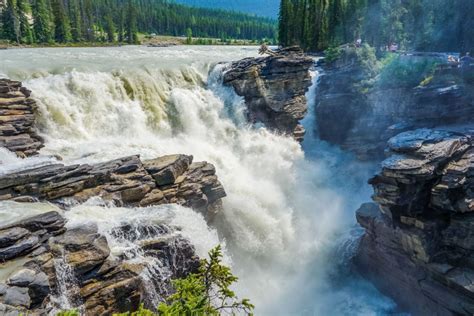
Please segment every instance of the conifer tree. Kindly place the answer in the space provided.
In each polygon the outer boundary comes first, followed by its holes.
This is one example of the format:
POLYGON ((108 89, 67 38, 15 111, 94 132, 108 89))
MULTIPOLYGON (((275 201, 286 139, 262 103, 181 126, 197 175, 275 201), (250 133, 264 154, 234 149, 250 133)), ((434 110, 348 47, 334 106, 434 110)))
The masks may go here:
POLYGON ((82 32, 81 15, 80 9, 79 2, 78 0, 70 0, 69 3, 69 17, 71 28, 70 26, 71 32, 71 37, 74 42, 79 42, 83 40, 82 32))
POLYGON ((7 0, 5 9, 2 13, 3 35, 5 39, 18 43, 20 43, 20 24, 18 15, 17 10, 17 4, 15 0, 7 0))
POLYGON ((52 33, 50 27, 50 20, 48 12, 47 4, 46 4, 45 0, 34 0, 32 8, 32 13, 34 22, 33 25, 34 35, 36 42, 41 43, 50 43, 52 40, 52 33))
POLYGON ((17 0, 17 12, 19 24, 20 41, 23 43, 30 44, 34 43, 33 42, 33 34, 27 14, 30 10, 28 2, 25 0, 17 0))
POLYGON ((54 19, 55 31, 55 38, 56 42, 64 43, 71 42, 72 38, 69 19, 65 12, 64 5, 62 0, 52 0, 52 6, 54 19))

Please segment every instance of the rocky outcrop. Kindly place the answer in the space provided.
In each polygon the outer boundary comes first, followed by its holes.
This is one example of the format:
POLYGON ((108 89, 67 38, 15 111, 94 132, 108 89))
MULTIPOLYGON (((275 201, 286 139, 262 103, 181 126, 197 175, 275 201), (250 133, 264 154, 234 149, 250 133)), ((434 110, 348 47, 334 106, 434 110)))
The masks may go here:
POLYGON ((305 94, 311 84, 309 70, 313 63, 313 59, 304 55, 300 49, 295 47, 278 50, 274 55, 257 58, 248 58, 232 63, 229 68, 224 74, 223 80, 224 84, 232 86, 237 94, 244 97, 247 108, 247 117, 250 122, 255 123, 260 122, 269 128, 285 134, 293 135, 298 140, 302 140, 305 132, 303 127, 299 122, 305 115, 307 111, 307 102, 305 94))
POLYGON ((107 238, 99 233, 96 225, 87 225, 65 229, 65 219, 57 212, 53 211, 29 218, 0 229, 2 262, 10 272, 0 280, 0 311, 2 315, 25 313, 36 315, 50 314, 55 308, 79 308, 83 315, 108 315, 136 310, 141 302, 150 308, 157 301, 169 295, 172 290, 171 279, 180 277, 196 270, 199 264, 192 245, 171 227, 164 224, 146 224, 126 225, 116 228, 112 233, 117 239, 137 245, 134 253, 130 251, 112 257, 107 238), (140 256, 142 260, 133 260, 140 256))
POLYGON ((43 145, 43 140, 36 133, 34 129, 36 103, 30 96, 31 92, 22 86, 21 82, 13 81, 6 79, 0 79, 0 145, 7 148, 20 156, 30 156, 36 154, 43 145))
MULTIPOLYGON (((320 76, 316 104, 317 131, 321 139, 328 141, 354 153, 360 160, 377 160, 383 157, 386 142, 392 137, 402 132, 422 128, 430 128, 471 123, 474 116, 474 68, 469 69, 453 67, 443 64, 438 67, 431 79, 419 85, 406 85, 399 83, 381 85, 377 83, 378 77, 374 78, 367 74, 366 67, 367 60, 360 61, 355 58, 348 58, 329 66, 323 66, 324 70, 320 76)), ((436 57, 401 56, 400 63, 405 62, 410 65, 423 62, 423 60, 437 60, 442 63, 446 62, 447 56, 436 57)))
POLYGON ((170 155, 142 162, 138 156, 132 156, 92 165, 73 165, 53 164, 6 174, 0 177, 0 200, 13 200, 23 202, 42 200, 50 201, 64 206, 84 202, 92 197, 97 196, 116 205, 137 206, 146 206, 170 203, 174 203, 190 207, 202 212, 209 220, 221 209, 221 200, 226 194, 216 175, 214 166, 205 162, 192 163, 193 157, 184 155, 170 155))
POLYGON ((365 229, 355 260, 357 268, 384 293, 394 298, 400 306, 416 315, 472 315, 474 311, 474 161, 474 128, 471 126, 455 132, 451 131, 423 129, 399 134, 389 141, 389 153, 392 155, 383 162, 381 172, 369 181, 374 187, 374 203, 364 204, 357 212, 357 220, 365 229))

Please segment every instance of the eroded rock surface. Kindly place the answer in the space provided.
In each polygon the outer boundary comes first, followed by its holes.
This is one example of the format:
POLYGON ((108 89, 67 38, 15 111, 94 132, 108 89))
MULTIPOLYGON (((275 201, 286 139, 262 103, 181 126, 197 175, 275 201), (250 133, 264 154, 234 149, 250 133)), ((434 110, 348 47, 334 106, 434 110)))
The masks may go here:
MULTIPOLYGON (((384 150, 388 139, 402 132, 422 128, 437 128, 472 123, 474 114, 474 68, 464 69, 440 65, 428 83, 416 87, 399 84, 390 84, 368 88, 361 87, 365 81, 377 81, 367 74, 362 63, 353 58, 348 58, 332 66, 326 66, 319 79, 318 92, 316 96, 316 110, 317 130, 321 139, 328 141, 356 154, 360 160, 378 160, 383 158, 384 150)), ((411 63, 418 56, 402 56, 402 60, 411 63)), ((444 58, 440 62, 446 63, 444 58)))
POLYGON ((307 102, 305 94, 311 84, 309 69, 314 63, 312 58, 305 56, 300 48, 292 47, 279 50, 274 55, 257 58, 248 58, 232 63, 223 78, 224 84, 232 86, 237 94, 245 98, 248 120, 253 123, 259 122, 270 128, 286 134, 292 135, 298 140, 302 140, 305 132, 303 126, 298 122, 305 117, 307 110, 307 102))
POLYGON ((389 151, 391 156, 382 163, 382 171, 370 181, 374 188, 374 203, 364 204, 357 212, 357 220, 365 229, 355 261, 356 267, 383 292, 395 299, 400 306, 416 315, 472 315, 474 310, 474 157, 473 128, 467 128, 460 132, 423 129, 400 134, 389 141, 389 151))
POLYGON ((77 308, 85 315, 110 315, 114 313, 133 311, 142 303, 150 307, 159 300, 168 296, 172 292, 171 279, 182 277, 196 270, 199 265, 199 261, 190 242, 181 236, 176 229, 165 224, 155 224, 137 223, 116 228, 111 234, 115 242, 122 242, 130 247, 132 243, 136 248, 112 257, 107 237, 102 235, 94 224, 84 225, 66 229, 66 221, 56 210, 29 218, 0 229, 0 238, 7 239, 8 243, 0 244, 0 254, 10 253, 8 257, 2 256, 1 261, 10 271, 5 279, 0 279, 0 313, 16 315, 23 313, 43 315, 64 307, 77 308), (13 246, 22 251, 11 252, 13 246))
POLYGON ((31 92, 22 86, 21 82, 4 79, 0 79, 0 146, 5 147, 21 156, 30 156, 36 154, 43 145, 43 140, 36 133, 34 129, 36 105, 35 101, 30 96, 31 92))
POLYGON ((92 165, 73 165, 53 164, 6 174, 0 177, 0 200, 30 201, 39 200, 45 200, 67 206, 72 204, 84 202, 90 198, 96 196, 120 206, 144 206, 173 203, 193 208, 202 212, 209 220, 221 207, 221 198, 226 196, 225 191, 218 179, 213 165, 205 162, 192 163, 193 157, 184 155, 170 155, 142 162, 138 156, 132 156, 92 165))

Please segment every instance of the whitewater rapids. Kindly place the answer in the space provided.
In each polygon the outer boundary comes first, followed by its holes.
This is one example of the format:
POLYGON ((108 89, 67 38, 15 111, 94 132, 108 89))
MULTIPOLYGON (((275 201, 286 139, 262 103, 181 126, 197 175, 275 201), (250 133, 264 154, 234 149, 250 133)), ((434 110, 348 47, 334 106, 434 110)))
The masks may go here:
MULTIPOLYGON (((354 211, 360 203, 369 199, 370 191, 365 182, 373 170, 368 166, 355 163, 349 155, 318 140, 314 132, 314 106, 310 101, 310 112, 304 122, 308 134, 302 148, 293 138, 275 134, 262 127, 251 127, 244 120, 244 100, 221 84, 221 75, 226 66, 220 63, 257 55, 256 47, 189 47, 153 48, 127 46, 115 48, 62 48, 9 50, 0 52, 0 76, 22 81, 33 93, 39 107, 38 128, 46 143, 40 154, 61 156, 65 163, 91 163, 139 153, 145 159, 173 153, 192 154, 196 161, 208 161, 216 166, 217 173, 228 194, 224 201, 224 211, 212 227, 207 227, 201 218, 179 208, 172 209, 177 219, 201 256, 218 241, 225 244, 226 259, 240 279, 237 288, 238 296, 250 298, 257 307, 256 315, 377 315, 390 312, 394 307, 391 301, 383 297, 370 285, 351 275, 347 265, 358 231, 354 226, 354 211)), ((66 212, 71 225, 93 220, 106 232, 109 228, 101 217, 102 211, 93 205, 84 205, 66 212)), ((0 172, 48 162, 37 158, 21 161, 4 152, 0 152, 3 161, 0 172)), ((109 208, 106 213, 116 222, 127 220, 132 214, 125 209, 109 208)), ((307 96, 311 102, 317 92, 317 72, 313 72, 314 84, 307 96)), ((0 218, 6 218, 8 212, 0 207, 0 218)), ((154 212, 146 215, 152 220, 154 212)))

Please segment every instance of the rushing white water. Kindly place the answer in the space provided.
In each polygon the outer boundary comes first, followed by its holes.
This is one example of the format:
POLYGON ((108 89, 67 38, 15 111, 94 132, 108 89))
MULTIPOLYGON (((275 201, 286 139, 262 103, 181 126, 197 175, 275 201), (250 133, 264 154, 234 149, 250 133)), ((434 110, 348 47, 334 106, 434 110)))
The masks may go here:
MULTIPOLYGON (((354 162, 350 156, 318 140, 313 132, 314 112, 310 111, 304 123, 309 132, 302 148, 294 139, 272 133, 265 129, 248 126, 243 118, 244 101, 219 83, 222 66, 213 67, 217 62, 228 61, 256 55, 255 47, 179 47, 156 49, 130 46, 118 48, 80 49, 26 49, 0 52, 0 74, 23 81, 38 102, 40 114, 38 129, 47 142, 42 154, 62 156, 66 162, 95 162, 138 153, 147 158, 172 153, 193 154, 196 161, 205 160, 214 164, 228 195, 224 200, 224 212, 215 225, 216 232, 209 228, 189 210, 175 209, 176 223, 193 242, 201 256, 219 241, 224 242, 234 271, 239 277, 238 294, 249 298, 257 306, 257 315, 355 315, 381 314, 391 311, 393 304, 381 296, 368 284, 348 274, 344 264, 350 252, 354 220, 354 211, 362 201, 368 200, 370 192, 365 183, 372 168, 354 162)), ((111 226, 128 218, 138 221, 143 214, 125 209, 110 208, 105 214, 102 207, 87 205, 75 208, 68 216, 71 225, 93 220, 106 235, 111 226)), ((162 213, 146 211, 146 220, 159 219, 162 213)), ((314 100, 315 89, 309 92, 309 100, 314 100)), ((17 163, 16 168, 21 168, 25 162, 17 163)), ((124 247, 123 242, 112 247, 124 247)))

